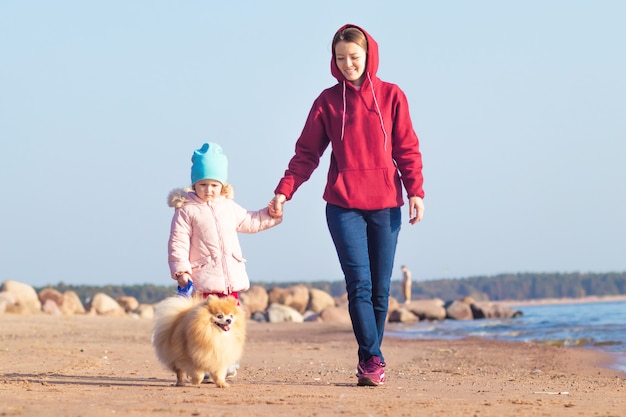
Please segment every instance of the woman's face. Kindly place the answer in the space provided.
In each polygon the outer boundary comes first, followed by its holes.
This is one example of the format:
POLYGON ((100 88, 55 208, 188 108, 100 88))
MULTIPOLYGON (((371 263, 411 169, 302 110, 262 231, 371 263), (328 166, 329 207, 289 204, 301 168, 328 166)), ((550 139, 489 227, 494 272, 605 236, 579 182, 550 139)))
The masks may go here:
POLYGON ((353 42, 339 41, 335 46, 335 55, 336 65, 348 81, 355 85, 360 86, 362 82, 362 78, 365 70, 366 62, 366 51, 359 45, 353 42))

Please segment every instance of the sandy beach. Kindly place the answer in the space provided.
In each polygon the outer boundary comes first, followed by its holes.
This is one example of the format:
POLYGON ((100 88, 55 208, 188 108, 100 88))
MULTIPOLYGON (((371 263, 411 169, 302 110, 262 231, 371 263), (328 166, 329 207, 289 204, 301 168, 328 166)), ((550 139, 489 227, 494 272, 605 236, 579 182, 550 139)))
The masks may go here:
POLYGON ((249 335, 240 371, 229 389, 219 389, 212 385, 174 387, 175 377, 157 362, 150 343, 152 320, 125 317, 21 315, 0 314, 0 416, 261 416, 589 416, 626 416, 626 374, 608 368, 608 357, 595 351, 519 343, 500 342, 477 339, 451 340, 405 340, 387 337, 383 346, 386 357, 388 382, 380 387, 357 387, 354 375, 356 344, 349 326, 318 323, 248 323, 249 335))

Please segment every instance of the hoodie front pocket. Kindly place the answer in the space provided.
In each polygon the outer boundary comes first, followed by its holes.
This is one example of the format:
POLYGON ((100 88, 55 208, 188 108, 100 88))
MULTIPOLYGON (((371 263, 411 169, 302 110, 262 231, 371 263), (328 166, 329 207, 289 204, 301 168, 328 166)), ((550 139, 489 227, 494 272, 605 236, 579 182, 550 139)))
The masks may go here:
POLYGON ((360 169, 344 170, 339 172, 335 185, 335 189, 341 194, 347 197, 348 200, 362 200, 365 198, 383 198, 387 197, 392 189, 391 183, 389 177, 387 168, 374 168, 372 169, 360 169))

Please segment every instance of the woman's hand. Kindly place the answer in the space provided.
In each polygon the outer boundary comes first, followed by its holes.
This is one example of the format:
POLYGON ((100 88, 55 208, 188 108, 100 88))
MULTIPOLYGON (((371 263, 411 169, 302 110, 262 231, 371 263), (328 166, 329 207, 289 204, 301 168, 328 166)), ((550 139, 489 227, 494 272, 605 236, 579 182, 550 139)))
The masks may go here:
POLYGON ((424 206, 423 199, 417 196, 409 197, 409 219, 410 217, 409 223, 413 225, 421 221, 423 217, 424 211, 424 206))
POLYGON ((286 200, 285 195, 281 194, 276 194, 273 198, 268 204, 269 212, 270 216, 277 218, 283 216, 283 207, 286 200))

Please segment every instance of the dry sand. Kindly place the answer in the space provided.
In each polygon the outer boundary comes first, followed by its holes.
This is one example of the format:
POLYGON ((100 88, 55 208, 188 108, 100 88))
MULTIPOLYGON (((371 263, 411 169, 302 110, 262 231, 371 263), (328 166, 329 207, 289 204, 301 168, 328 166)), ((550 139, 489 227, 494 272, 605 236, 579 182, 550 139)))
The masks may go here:
POLYGON ((365 416, 626 416, 626 375, 607 368, 607 356, 587 350, 471 339, 449 341, 386 339, 383 346, 386 357, 388 382, 380 387, 356 387, 356 344, 350 327, 319 323, 249 324, 249 336, 241 368, 230 389, 218 389, 212 384, 182 387, 174 387, 175 377, 157 362, 150 343, 151 321, 143 319, 79 316, 55 317, 44 315, 0 315, 0 416, 365 416))

